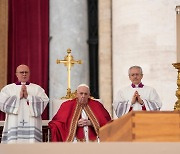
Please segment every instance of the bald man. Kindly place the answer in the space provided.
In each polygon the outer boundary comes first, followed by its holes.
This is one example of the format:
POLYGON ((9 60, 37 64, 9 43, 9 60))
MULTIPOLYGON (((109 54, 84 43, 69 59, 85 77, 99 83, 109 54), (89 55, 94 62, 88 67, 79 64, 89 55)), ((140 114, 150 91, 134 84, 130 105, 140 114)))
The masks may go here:
POLYGON ((51 132, 51 141, 56 142, 99 142, 98 133, 99 135, 99 128, 108 123, 111 119, 110 115, 100 102, 90 99, 90 91, 88 86, 84 84, 82 84, 78 86, 77 91, 76 98, 72 100, 67 101, 63 103, 57 113, 49 124, 49 125, 51 132))
POLYGON ((10 84, 6 86, 1 90, 0 95, 0 110, 6 113, 5 125, 4 126, 2 136, 1 143, 28 143, 41 142, 42 140, 42 122, 41 115, 43 112, 45 108, 48 103, 49 99, 45 93, 44 89, 43 89, 38 85, 29 82, 30 74, 30 70, 28 66, 26 65, 19 65, 16 70, 16 74, 18 81, 15 83, 10 84))

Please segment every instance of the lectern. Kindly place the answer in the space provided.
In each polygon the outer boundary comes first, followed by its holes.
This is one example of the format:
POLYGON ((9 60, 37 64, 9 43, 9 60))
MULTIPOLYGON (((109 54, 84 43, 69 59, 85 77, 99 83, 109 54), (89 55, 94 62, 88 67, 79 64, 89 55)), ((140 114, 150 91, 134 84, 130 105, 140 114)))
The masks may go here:
POLYGON ((100 138, 101 142, 121 141, 136 142, 180 142, 180 112, 178 111, 171 111, 173 112, 167 111, 135 111, 137 112, 132 111, 127 114, 100 128, 100 138))

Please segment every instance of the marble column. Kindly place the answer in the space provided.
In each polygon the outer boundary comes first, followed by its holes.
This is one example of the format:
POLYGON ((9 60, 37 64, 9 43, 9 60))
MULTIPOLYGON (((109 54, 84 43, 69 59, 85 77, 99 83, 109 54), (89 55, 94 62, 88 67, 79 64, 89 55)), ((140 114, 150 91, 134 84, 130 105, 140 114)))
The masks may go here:
POLYGON ((111 15, 112 9, 112 0, 108 0, 104 1, 105 0, 99 0, 98 2, 98 6, 99 14, 98 12, 99 20, 99 92, 100 98, 102 101, 105 107, 109 112, 111 115, 112 113, 112 64, 112 28, 111 30, 112 24, 112 13, 111 15))
POLYGON ((84 83, 88 84, 89 83, 88 48, 87 40, 88 38, 88 33, 87 2, 83 0, 51 0, 50 3, 50 50, 49 82, 50 100, 58 99, 66 95, 68 83, 67 82, 67 67, 64 66, 64 64, 56 64, 57 59, 63 60, 67 54, 67 50, 69 47, 72 51, 72 54, 75 60, 82 60, 82 64, 77 64, 72 67, 71 72, 71 91, 74 92, 76 88, 80 83, 84 83))

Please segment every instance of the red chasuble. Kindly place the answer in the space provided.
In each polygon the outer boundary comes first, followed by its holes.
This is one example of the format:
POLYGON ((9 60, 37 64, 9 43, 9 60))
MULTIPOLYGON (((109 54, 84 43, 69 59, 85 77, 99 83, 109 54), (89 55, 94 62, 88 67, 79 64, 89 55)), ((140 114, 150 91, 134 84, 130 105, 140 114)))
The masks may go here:
POLYGON ((77 125, 78 121, 81 117, 82 108, 85 111, 88 117, 92 124, 93 125, 88 127, 89 135, 89 140, 94 141, 96 140, 99 132, 99 128, 108 123, 111 119, 110 115, 100 102, 90 99, 88 100, 88 104, 86 105, 78 104, 75 98, 74 100, 70 100, 63 103, 57 113, 49 123, 49 127, 51 131, 51 141, 54 142, 63 142, 67 141, 68 142, 73 142, 75 136, 79 141, 83 141, 85 137, 84 138, 84 134, 83 127, 78 127, 77 125))

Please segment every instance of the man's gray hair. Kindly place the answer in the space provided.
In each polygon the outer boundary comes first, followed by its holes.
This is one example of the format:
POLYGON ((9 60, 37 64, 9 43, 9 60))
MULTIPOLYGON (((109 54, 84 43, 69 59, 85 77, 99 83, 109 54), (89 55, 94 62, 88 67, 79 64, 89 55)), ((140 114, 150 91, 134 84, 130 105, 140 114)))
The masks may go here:
POLYGON ((130 73, 131 69, 135 68, 140 70, 141 74, 143 74, 142 68, 139 66, 131 66, 128 71, 128 75, 130 75, 130 73))

